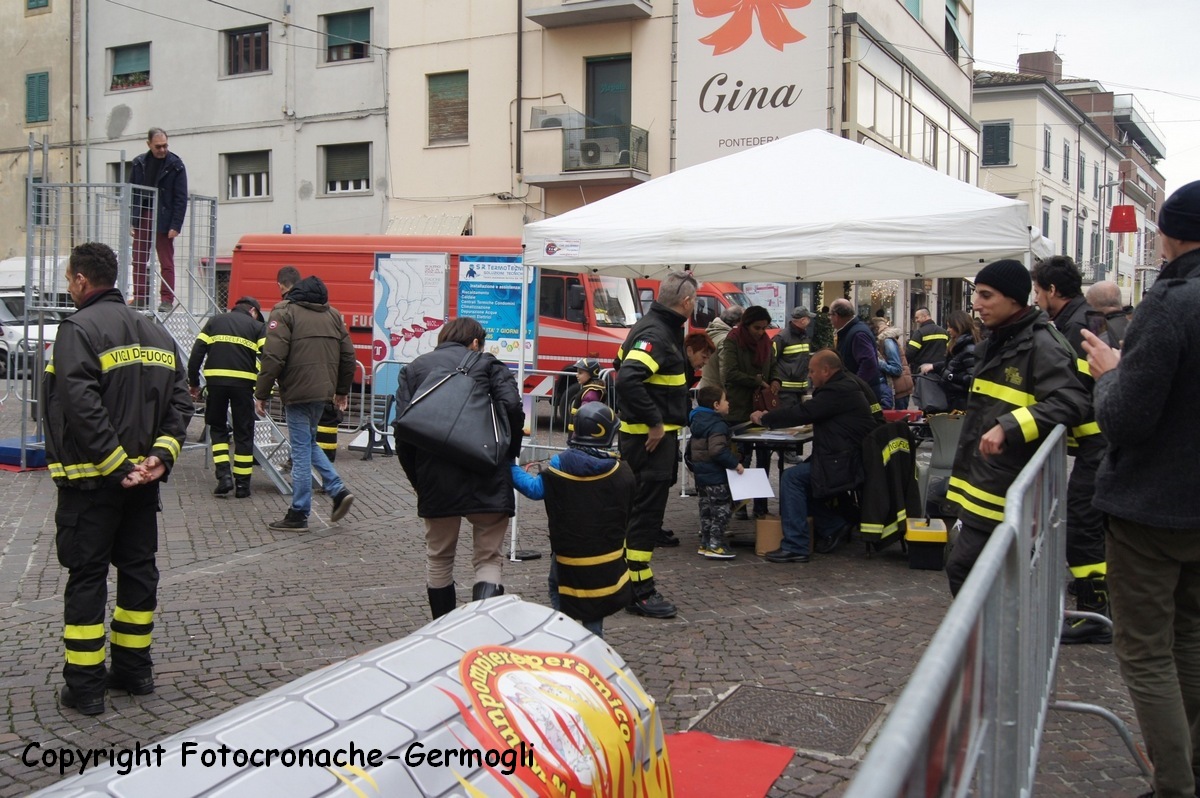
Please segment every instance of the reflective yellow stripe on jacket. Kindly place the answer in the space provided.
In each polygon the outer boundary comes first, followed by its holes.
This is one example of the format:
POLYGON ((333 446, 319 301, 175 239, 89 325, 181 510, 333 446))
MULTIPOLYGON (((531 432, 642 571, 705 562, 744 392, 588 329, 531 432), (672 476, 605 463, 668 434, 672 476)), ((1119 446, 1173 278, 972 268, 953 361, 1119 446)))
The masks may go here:
POLYGON ((107 372, 117 368, 132 365, 143 365, 163 367, 174 370, 176 366, 176 360, 174 352, 156 348, 135 345, 115 348, 101 354, 99 358, 102 372, 107 372))
POLYGON ((985 491, 972 485, 964 479, 952 476, 949 481, 949 486, 946 498, 958 504, 965 509, 977 516, 997 521, 1003 521, 1004 516, 1005 498, 1001 496, 985 491))

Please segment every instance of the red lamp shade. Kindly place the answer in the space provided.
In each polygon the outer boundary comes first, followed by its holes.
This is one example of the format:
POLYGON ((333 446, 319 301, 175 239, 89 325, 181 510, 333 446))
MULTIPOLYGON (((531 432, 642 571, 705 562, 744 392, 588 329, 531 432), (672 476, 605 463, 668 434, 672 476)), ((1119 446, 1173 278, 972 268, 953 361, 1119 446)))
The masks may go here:
POLYGON ((1135 212, 1135 207, 1132 205, 1113 205, 1112 212, 1108 229, 1109 233, 1134 233, 1138 231, 1138 227, 1135 212))

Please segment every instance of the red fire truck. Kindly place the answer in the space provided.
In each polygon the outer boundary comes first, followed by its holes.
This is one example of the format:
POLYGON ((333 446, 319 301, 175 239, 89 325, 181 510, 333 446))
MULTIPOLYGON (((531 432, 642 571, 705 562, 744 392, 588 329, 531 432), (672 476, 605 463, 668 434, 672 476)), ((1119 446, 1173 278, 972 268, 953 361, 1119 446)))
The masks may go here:
MULTIPOLYGON (((317 275, 329 288, 330 302, 342 313, 368 380, 373 368, 374 278, 375 253, 445 253, 449 255, 448 318, 456 317, 459 255, 522 255, 521 239, 507 237, 255 234, 241 237, 233 252, 228 295, 231 302, 244 295, 254 296, 268 309, 278 301, 277 270, 286 265, 295 266, 303 276, 317 275)), ((583 357, 597 357, 607 368, 640 312, 632 279, 541 270, 538 276, 537 295, 528 299, 537 302, 536 369, 562 371, 583 357)), ((569 401, 569 390, 576 384, 572 377, 559 379, 554 391, 556 407, 569 401)), ((545 379, 527 381, 527 390, 551 393, 552 385, 545 379)))

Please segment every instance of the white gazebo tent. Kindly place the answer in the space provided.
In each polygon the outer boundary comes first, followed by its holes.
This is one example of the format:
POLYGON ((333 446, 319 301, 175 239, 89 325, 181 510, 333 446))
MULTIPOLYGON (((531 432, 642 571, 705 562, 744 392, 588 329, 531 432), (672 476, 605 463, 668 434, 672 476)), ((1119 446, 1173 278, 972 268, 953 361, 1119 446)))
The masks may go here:
POLYGON ((972 277, 983 264, 1002 257, 1022 258, 1032 250, 1026 203, 999 196, 940 173, 924 165, 814 129, 669 174, 553 218, 525 225, 525 264, 569 271, 588 270, 625 276, 651 276, 686 265, 704 280, 797 280, 804 281, 972 277))

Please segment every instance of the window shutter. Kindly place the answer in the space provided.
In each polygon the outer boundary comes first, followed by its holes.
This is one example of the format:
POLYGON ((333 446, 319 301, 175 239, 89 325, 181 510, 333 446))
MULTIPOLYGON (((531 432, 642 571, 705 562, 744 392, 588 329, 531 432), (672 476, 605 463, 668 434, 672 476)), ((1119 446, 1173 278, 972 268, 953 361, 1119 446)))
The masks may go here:
POLYGON ((47 7, 49 4, 49 0, 27 0, 27 9, 34 9, 47 7))
POLYGON ((334 145, 325 147, 326 165, 325 163, 326 181, 362 180, 369 178, 369 144, 349 144, 347 145, 334 145))
POLYGON ((428 126, 429 143, 466 141, 468 133, 468 74, 466 71, 428 76, 428 126))
POLYGON ((327 18, 327 47, 333 47, 357 42, 370 43, 370 10, 363 10, 354 12, 332 15, 327 18))
POLYGON ((1009 163, 1011 129, 1008 124, 988 124, 983 126, 983 165, 1004 165, 1009 163))
POLYGON ((141 72, 150 72, 150 49, 148 43, 114 49, 113 75, 123 75, 141 72))
POLYGON ((252 152, 232 153, 226 155, 227 163, 228 175, 253 174, 269 172, 269 151, 256 151, 252 152))
POLYGON ((48 99, 48 71, 26 75, 26 123, 41 122, 49 121, 48 99))

